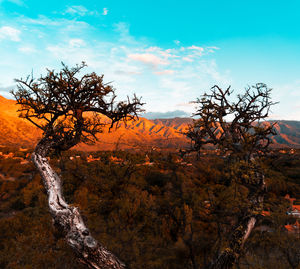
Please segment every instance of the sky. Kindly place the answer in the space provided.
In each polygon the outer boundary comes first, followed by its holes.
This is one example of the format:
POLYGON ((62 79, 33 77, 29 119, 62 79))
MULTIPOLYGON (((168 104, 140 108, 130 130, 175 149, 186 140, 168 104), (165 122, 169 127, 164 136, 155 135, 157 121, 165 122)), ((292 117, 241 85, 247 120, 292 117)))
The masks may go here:
POLYGON ((85 61, 88 66, 83 72, 94 72, 104 75, 104 80, 114 86, 119 99, 134 95, 141 96, 149 117, 161 117, 188 116, 195 112, 195 105, 190 103, 216 85, 226 88, 230 85, 237 93, 241 93, 247 86, 262 82, 272 89, 272 99, 280 103, 272 108, 270 119, 300 120, 300 1, 296 0, 283 1, 231 0, 204 1, 200 0, 143 0, 98 0, 72 1, 0 0, 0 95, 11 98, 9 91, 15 88, 14 79, 25 78, 31 73, 37 78, 47 73, 46 68, 59 71, 62 61, 70 67, 85 61))

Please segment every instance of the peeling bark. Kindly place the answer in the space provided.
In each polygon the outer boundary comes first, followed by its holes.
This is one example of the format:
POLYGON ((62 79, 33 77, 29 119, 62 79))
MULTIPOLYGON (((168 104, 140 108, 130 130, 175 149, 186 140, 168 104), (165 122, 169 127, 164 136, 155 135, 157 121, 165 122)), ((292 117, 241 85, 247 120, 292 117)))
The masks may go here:
POLYGON ((61 231, 69 245, 72 247, 78 257, 80 262, 86 265, 90 268, 99 269, 121 269, 125 268, 125 264, 121 262, 118 258, 93 238, 88 229, 85 225, 79 212, 78 208, 68 205, 63 197, 61 181, 60 178, 50 165, 46 157, 51 147, 51 143, 46 143, 50 141, 42 139, 37 145, 33 154, 32 155, 32 160, 41 175, 46 192, 47 190, 49 209, 54 221, 55 226, 61 231))

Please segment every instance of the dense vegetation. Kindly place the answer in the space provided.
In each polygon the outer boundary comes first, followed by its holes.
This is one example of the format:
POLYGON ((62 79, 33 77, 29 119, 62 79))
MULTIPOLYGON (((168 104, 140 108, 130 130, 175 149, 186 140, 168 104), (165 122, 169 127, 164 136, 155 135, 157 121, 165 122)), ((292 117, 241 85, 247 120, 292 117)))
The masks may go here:
MULTIPOLYGON (((63 179, 64 193, 68 202, 79 206, 94 237, 110 249, 131 268, 203 268, 215 257, 226 244, 228 238, 227 231, 238 221, 236 217, 247 203, 247 192, 238 181, 228 185, 228 171, 224 170, 224 159, 213 152, 207 152, 197 161, 195 156, 187 156, 182 160, 176 153, 156 152, 94 152, 92 160, 88 153, 68 151, 57 157, 52 157, 50 162, 63 179)), ((85 268, 74 259, 74 254, 51 223, 51 217, 48 211, 47 198, 39 176, 31 162, 20 164, 29 151, 20 151, 16 149, 0 148, 4 155, 13 150, 14 156, 0 157, 0 268, 85 268)), ((285 214, 290 202, 283 198, 287 193, 299 200, 300 186, 300 152, 283 154, 276 151, 263 160, 267 178, 268 192, 264 205, 266 212, 247 242, 244 252, 235 268, 298 268, 300 264, 299 252, 300 244, 297 235, 285 232, 284 225, 296 221, 285 214)))

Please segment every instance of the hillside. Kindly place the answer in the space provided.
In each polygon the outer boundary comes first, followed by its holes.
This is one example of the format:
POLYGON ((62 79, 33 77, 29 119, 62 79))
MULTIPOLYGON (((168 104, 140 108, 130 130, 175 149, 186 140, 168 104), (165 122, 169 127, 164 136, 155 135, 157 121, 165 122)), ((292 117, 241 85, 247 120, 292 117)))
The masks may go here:
MULTIPOLYGON (((182 135, 177 130, 162 123, 158 123, 144 118, 139 118, 138 120, 128 122, 126 127, 123 122, 118 129, 114 129, 109 132, 108 128, 104 129, 103 133, 98 136, 99 141, 94 145, 79 144, 76 149, 83 150, 108 150, 117 149, 136 148, 136 149, 155 146, 155 147, 166 148, 175 148, 185 146, 187 142, 186 138, 182 135)), ((9 100, 1 96, 0 97, 0 145, 16 145, 26 147, 30 147, 34 146, 42 134, 40 130, 25 120, 18 117, 17 106, 14 100, 9 100)))
MULTIPOLYGON (((188 140, 181 134, 187 126, 191 122, 191 118, 183 118, 161 119, 150 120, 143 118, 137 120, 128 122, 126 127, 122 122, 119 128, 110 132, 106 129, 98 137, 99 141, 94 145, 79 144, 76 149, 88 151, 93 150, 102 150, 125 149, 131 148, 138 149, 145 149, 154 147, 174 149, 185 147, 188 145, 188 140)), ((14 145, 26 147, 33 147, 41 136, 41 131, 25 120, 18 117, 17 107, 14 101, 0 96, 0 145, 14 145)), ((300 147, 300 121, 278 121, 275 127, 279 135, 273 137, 274 146, 279 147, 289 146, 292 147, 300 147)), ((266 124, 271 124, 271 122, 266 122, 266 124)))

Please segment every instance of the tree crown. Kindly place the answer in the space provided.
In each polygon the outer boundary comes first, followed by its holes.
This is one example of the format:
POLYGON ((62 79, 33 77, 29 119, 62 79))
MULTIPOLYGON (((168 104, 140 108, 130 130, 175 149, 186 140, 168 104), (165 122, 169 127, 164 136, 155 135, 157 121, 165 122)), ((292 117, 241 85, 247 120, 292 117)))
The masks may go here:
POLYGON ((194 120, 185 134, 193 142, 192 150, 199 151, 205 144, 212 144, 224 152, 224 154, 228 154, 233 157, 234 156, 240 159, 248 159, 255 154, 259 154, 265 152, 271 142, 270 135, 275 135, 274 124, 269 125, 261 122, 268 117, 271 106, 275 104, 270 98, 271 89, 261 82, 255 85, 247 88, 243 94, 238 94, 236 100, 229 100, 233 92, 229 86, 225 91, 216 85, 212 87, 209 94, 205 94, 195 102, 198 106, 194 116, 199 117, 199 119, 194 120))
POLYGON ((142 111, 141 107, 143 104, 140 98, 134 97, 125 101, 116 101, 115 89, 108 83, 103 82, 103 75, 99 75, 92 73, 79 76, 80 71, 87 65, 83 62, 82 64, 71 68, 62 63, 62 67, 61 71, 57 72, 47 69, 47 75, 35 80, 32 75, 24 79, 16 79, 17 85, 17 90, 12 92, 17 102, 20 106, 20 117, 25 118, 43 131, 45 137, 52 142, 52 147, 58 150, 65 150, 75 145, 80 141, 85 142, 93 142, 97 139, 96 134, 102 131, 104 125, 110 124, 110 128, 122 121, 126 122, 129 119, 134 119, 142 111), (103 119, 100 115, 106 116, 109 120, 103 119))

